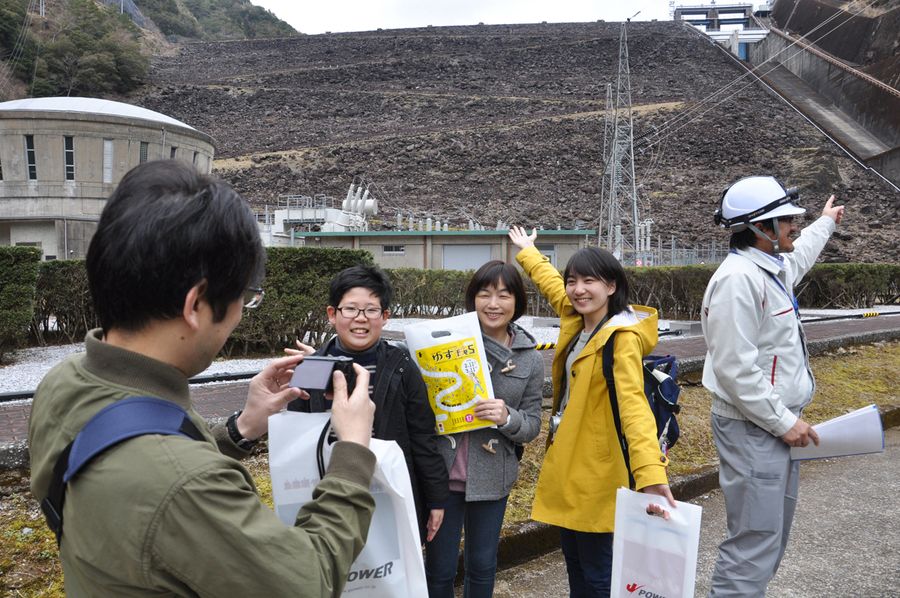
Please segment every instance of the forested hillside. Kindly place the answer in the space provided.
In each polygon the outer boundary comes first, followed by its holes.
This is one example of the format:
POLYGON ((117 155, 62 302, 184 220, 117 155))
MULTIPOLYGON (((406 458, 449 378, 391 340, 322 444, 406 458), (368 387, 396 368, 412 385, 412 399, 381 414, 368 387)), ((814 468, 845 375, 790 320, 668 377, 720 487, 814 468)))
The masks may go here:
POLYGON ((297 34, 294 29, 265 9, 252 5, 249 0, 113 0, 45 0, 43 17, 38 0, 0 0, 0 101, 30 96, 77 95, 107 96, 125 94, 139 86, 146 76, 151 53, 171 42, 195 39, 210 40, 289 36, 297 34))
POLYGON ((143 15, 151 19, 163 34, 208 40, 231 39, 246 39, 289 36, 298 34, 291 26, 275 17, 271 12, 261 7, 252 5, 249 0, 136 0, 136 5, 143 15))
POLYGON ((144 80, 149 63, 139 44, 140 32, 128 19, 98 6, 91 0, 73 0, 63 3, 47 3, 46 11, 52 11, 53 18, 46 19, 27 11, 35 3, 22 0, 0 0, 0 57, 4 58, 0 72, 0 99, 10 99, 24 95, 38 96, 124 93, 134 88, 144 80))

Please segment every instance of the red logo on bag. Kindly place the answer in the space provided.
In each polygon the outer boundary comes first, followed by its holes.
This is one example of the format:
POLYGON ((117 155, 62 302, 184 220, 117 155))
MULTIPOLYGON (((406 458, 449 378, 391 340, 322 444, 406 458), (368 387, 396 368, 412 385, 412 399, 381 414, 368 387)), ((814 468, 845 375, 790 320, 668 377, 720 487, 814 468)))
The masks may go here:
POLYGON ((630 593, 632 593, 644 586, 640 585, 635 584, 637 583, 632 583, 630 584, 626 584, 626 590, 630 593))

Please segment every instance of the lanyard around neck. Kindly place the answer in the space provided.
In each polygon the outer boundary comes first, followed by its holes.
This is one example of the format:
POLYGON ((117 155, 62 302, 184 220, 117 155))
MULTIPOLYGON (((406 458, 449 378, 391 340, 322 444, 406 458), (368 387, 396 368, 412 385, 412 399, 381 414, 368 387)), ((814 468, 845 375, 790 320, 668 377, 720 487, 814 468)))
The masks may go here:
MULTIPOLYGON (((778 287, 787 297, 791 303, 796 316, 799 320, 800 316, 799 309, 799 304, 794 294, 786 288, 786 287, 775 274, 759 266, 758 267, 764 272, 775 282, 778 287)), ((729 252, 737 255, 741 255, 733 249, 729 252)))
POLYGON ((791 292, 789 292, 782 282, 772 273, 768 271, 764 271, 775 281, 776 284, 788 298, 791 302, 795 313, 798 319, 800 318, 799 305, 795 295, 791 292))

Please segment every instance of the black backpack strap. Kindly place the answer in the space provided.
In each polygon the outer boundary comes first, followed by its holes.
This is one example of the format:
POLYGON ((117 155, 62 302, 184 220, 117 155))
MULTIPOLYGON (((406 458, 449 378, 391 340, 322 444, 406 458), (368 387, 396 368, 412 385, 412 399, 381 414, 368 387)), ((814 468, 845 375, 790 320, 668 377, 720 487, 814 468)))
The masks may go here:
POLYGON ((50 528, 56 536, 58 545, 61 541, 66 484, 97 456, 112 447, 130 438, 148 434, 181 435, 196 440, 205 440, 204 436, 193 423, 184 409, 174 403, 153 397, 131 397, 112 403, 95 414, 62 452, 55 463, 47 496, 40 505, 50 528))
POLYGON ((334 436, 334 440, 337 439, 333 431, 331 417, 324 424, 317 443, 316 451, 317 465, 320 479, 323 479, 326 473, 326 465, 324 461, 324 450, 326 442, 330 439, 330 436, 334 436))
POLYGON ((613 370, 614 360, 614 339, 617 332, 613 331, 604 345, 602 353, 602 368, 604 376, 606 380, 611 408, 617 436, 624 460, 629 479, 629 488, 635 488, 635 481, 630 468, 630 461, 627 442, 623 434, 613 370))
POLYGON ((41 508, 48 526, 55 534, 58 547, 61 541, 62 527, 62 515, 65 497, 65 484, 61 481, 68 466, 69 457, 73 443, 69 443, 59 456, 54 466, 47 496, 40 503, 41 508))

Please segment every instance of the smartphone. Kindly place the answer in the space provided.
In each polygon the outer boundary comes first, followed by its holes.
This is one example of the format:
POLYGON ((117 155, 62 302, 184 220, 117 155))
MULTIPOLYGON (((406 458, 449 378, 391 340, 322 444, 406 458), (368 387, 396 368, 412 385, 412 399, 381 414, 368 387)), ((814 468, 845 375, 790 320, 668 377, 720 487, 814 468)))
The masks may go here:
POLYGON ((352 393, 355 385, 356 377, 352 358, 341 356, 329 356, 311 355, 304 358, 295 368, 289 386, 299 388, 307 391, 316 390, 327 392, 332 392, 332 372, 336 370, 342 372, 347 382, 348 393, 352 393))

